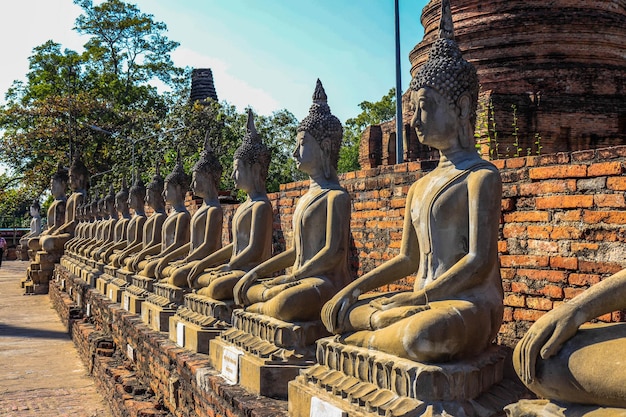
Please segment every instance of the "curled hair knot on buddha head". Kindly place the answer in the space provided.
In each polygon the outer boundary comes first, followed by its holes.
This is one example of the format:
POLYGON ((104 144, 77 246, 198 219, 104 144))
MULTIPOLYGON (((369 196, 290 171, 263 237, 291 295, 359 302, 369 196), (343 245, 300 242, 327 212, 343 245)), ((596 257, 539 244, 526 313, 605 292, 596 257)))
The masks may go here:
POLYGON ((164 180, 160 173, 160 166, 157 160, 156 166, 156 170, 155 174, 152 179, 148 184, 146 188, 151 191, 161 194, 163 192, 164 188, 164 180))
POLYGON ((415 75, 410 84, 411 89, 415 91, 425 87, 430 87, 446 98, 452 103, 456 104, 460 96, 466 92, 471 99, 469 119, 473 127, 476 117, 476 110, 478 98, 479 84, 475 67, 463 58, 460 50, 454 39, 454 35, 450 5, 450 0, 442 0, 442 12, 440 24, 439 37, 432 46, 427 60, 415 75))
POLYGON ((80 152, 76 152, 75 156, 69 170, 71 174, 83 176, 85 178, 87 178, 89 174, 87 167, 86 167, 81 158, 80 152))
POLYGON ((68 173, 67 169, 64 168, 61 162, 59 162, 57 168, 56 172, 52 175, 52 180, 57 181, 64 183, 67 183, 69 179, 68 177, 68 173))
POLYGON ((129 190, 127 184, 125 176, 122 180, 122 186, 120 190, 115 196, 116 200, 120 200, 125 201, 128 199, 129 194, 129 190))
POLYGON ((135 175, 135 181, 131 187, 130 186, 129 194, 132 196, 137 196, 142 198, 144 197, 146 192, 146 188, 138 172, 135 175))
POLYGON ((205 137, 204 150, 200 154, 200 158, 193 167, 192 172, 200 172, 210 174, 215 184, 218 189, 222 173, 222 167, 209 142, 208 132, 205 137))
POLYGON ((327 96, 319 78, 316 83, 316 87, 313 96, 313 103, 309 109, 309 113, 300 123, 297 129, 298 133, 304 131, 312 135, 323 148, 323 144, 328 138, 329 156, 331 164, 336 170, 339 157, 339 152, 343 135, 343 128, 339 119, 332 114, 327 102, 327 96))
POLYGON ((233 157, 242 161, 251 166, 258 163, 260 167, 260 171, 261 179, 263 183, 266 181, 270 161, 271 157, 270 152, 266 145, 262 141, 262 139, 256 130, 254 122, 254 116, 251 109, 248 109, 247 130, 242 143, 235 151, 233 157))
POLYGON ((174 168, 170 174, 165 178, 165 183, 173 184, 181 187, 185 192, 189 186, 189 176, 185 173, 179 151, 177 157, 177 162, 174 168))

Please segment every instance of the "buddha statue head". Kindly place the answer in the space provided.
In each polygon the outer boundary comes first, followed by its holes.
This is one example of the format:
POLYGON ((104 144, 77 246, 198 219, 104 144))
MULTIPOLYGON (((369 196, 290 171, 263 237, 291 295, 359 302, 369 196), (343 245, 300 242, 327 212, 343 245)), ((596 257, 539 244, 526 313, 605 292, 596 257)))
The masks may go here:
POLYGON ((125 176, 122 180, 122 186, 119 192, 115 196, 115 206, 118 213, 126 213, 128 210, 128 204, 129 192, 125 176))
POLYGON ((297 146, 294 152, 294 156, 297 160, 298 168, 309 174, 312 168, 308 164, 316 164, 316 154, 309 157, 303 151, 303 146, 310 135, 319 146, 321 153, 321 163, 323 168, 324 176, 328 179, 336 173, 343 133, 343 129, 340 120, 332 114, 327 102, 327 96, 320 80, 318 78, 313 96, 313 103, 309 109, 309 113, 300 123, 297 129, 298 134, 297 139, 297 146))
POLYGON ((146 197, 145 202, 152 208, 156 210, 163 209, 164 207, 163 193, 164 189, 164 180, 160 173, 160 166, 157 161, 156 167, 156 171, 151 181, 147 186, 146 197))
POLYGON ((173 204, 182 201, 189 187, 189 179, 187 174, 185 173, 181 159, 180 152, 178 152, 177 163, 172 171, 165 179, 165 185, 164 196, 166 203, 173 204))
POLYGON ((112 215, 116 212, 115 211, 116 196, 113 184, 109 184, 109 192, 104 198, 105 215, 112 215))
POLYGON ((135 176, 135 181, 131 187, 129 191, 128 204, 135 212, 143 212, 144 201, 146 194, 146 188, 138 172, 137 172, 135 176))
POLYGON ((87 168, 84 164, 82 160, 79 152, 76 152, 74 159, 70 167, 69 171, 69 175, 70 187, 72 191, 85 190, 86 186, 87 186, 89 173, 87 168))
POLYGON ((209 198, 212 193, 215 197, 219 186, 222 173, 222 167, 209 142, 208 132, 205 138, 204 149, 201 153, 199 159, 194 166, 192 170, 192 182, 191 186, 194 194, 204 198, 209 198))
POLYGON ((56 171, 53 175, 51 179, 51 192, 55 199, 64 198, 66 189, 69 178, 67 170, 59 163, 56 171))
POLYGON ((100 216, 99 211, 99 200, 98 195, 99 195, 98 191, 98 187, 94 187, 93 196, 90 206, 90 213, 92 218, 97 218, 100 216))
POLYGON ((40 217, 40 210, 41 208, 38 200, 36 198, 32 203, 30 207, 30 213, 31 217, 40 217))
POLYGON ((443 136, 447 130, 456 129, 460 146, 467 149, 473 147, 473 135, 478 97, 479 85, 475 67, 463 58, 460 50, 454 39, 454 31, 450 6, 450 0, 442 0, 442 9, 439 33, 439 37, 432 46, 427 60, 415 75, 411 82, 411 102, 416 111, 411 123, 416 129, 420 142, 438 149, 445 147, 438 136, 443 136), (455 126, 452 122, 456 122, 459 126, 455 126))
POLYGON ((236 187, 243 190, 248 193, 255 192, 265 192, 265 186, 271 155, 269 150, 258 134, 254 122, 254 116, 251 109, 248 108, 247 131, 242 144, 234 151, 233 173, 232 177, 235 182, 236 187))

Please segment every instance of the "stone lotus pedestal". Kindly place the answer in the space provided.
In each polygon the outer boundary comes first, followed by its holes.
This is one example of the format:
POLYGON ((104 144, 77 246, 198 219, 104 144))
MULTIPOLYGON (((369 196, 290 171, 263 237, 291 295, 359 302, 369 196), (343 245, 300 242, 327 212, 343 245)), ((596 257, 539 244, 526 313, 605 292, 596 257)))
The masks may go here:
POLYGON ((242 310, 234 310, 232 317, 232 328, 224 331, 221 335, 209 342, 209 356, 211 365, 217 370, 234 382, 256 394, 276 398, 286 399, 288 383, 296 377, 300 371, 315 364, 315 340, 328 335, 321 321, 301 323, 288 323, 268 316, 246 312, 242 310))
POLYGON ((184 304, 178 308, 175 314, 169 318, 169 338, 180 346, 195 352, 209 354, 209 341, 218 336, 226 329, 230 328, 231 317, 234 303, 231 301, 227 302, 217 301, 195 294, 186 294, 184 297, 184 304))
POLYGON ((169 332, 169 320, 176 312, 179 306, 183 304, 184 296, 191 291, 189 288, 181 288, 169 284, 157 283, 153 283, 153 293, 149 294, 141 306, 141 314, 142 320, 147 326, 156 331, 165 332, 169 332))
POLYGON ((474 417, 501 416, 503 407, 513 398, 519 398, 525 391, 522 386, 503 379, 504 362, 507 355, 506 348, 494 346, 473 359, 442 364, 426 364, 334 341, 334 337, 320 339, 317 344, 317 364, 301 372, 299 376, 289 384, 289 412, 292 417, 314 417, 329 416, 369 417, 378 416, 411 417, 423 416, 474 417))

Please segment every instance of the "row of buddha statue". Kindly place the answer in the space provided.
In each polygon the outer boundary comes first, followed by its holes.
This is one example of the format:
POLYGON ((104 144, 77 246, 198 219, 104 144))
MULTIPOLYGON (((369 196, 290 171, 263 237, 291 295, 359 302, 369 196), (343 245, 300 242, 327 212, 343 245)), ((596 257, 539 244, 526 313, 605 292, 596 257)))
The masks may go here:
MULTIPOLYGON (((626 334, 624 324, 580 326, 598 315, 625 307, 626 274, 622 271, 538 319, 515 349, 512 363, 522 382, 547 401, 516 401, 524 393, 502 374, 507 350, 494 344, 503 316, 503 294, 497 250, 502 185, 498 169, 476 153, 473 142, 479 84, 474 67, 464 59, 454 39, 449 0, 443 0, 439 35, 427 61, 411 81, 410 101, 415 113, 411 122, 421 143, 440 150, 439 166, 413 183, 408 192, 399 254, 354 280, 348 265, 351 199, 338 180, 337 165, 342 136, 342 123, 331 113, 323 86, 318 80, 309 114, 299 123, 293 155, 299 169, 310 177, 309 189, 297 202, 293 216, 293 244, 286 251, 272 255, 273 209, 264 187, 271 155, 256 131, 251 111, 242 145, 234 153, 232 177, 237 188, 247 195, 232 217, 232 242, 222 247, 223 212, 217 195, 222 166, 207 142, 192 172, 191 189, 203 202, 191 216, 184 203, 190 181, 180 161, 164 180, 158 170, 146 188, 138 174, 132 187, 88 203, 85 197, 86 172, 78 159, 69 171, 73 193, 68 200, 65 224, 52 220, 50 229, 28 241, 28 246, 53 252, 64 245, 63 267, 93 283, 102 293, 138 315, 155 330, 166 331, 179 345, 209 355, 213 368, 257 394, 289 398, 290 413, 295 416, 346 415, 496 416, 505 408, 510 416, 624 415, 626 408, 625 374, 618 365, 626 334), (415 273, 414 291, 381 292, 381 288, 415 273), (144 203, 153 213, 146 217, 144 203)), ((60 202, 66 176, 60 170, 52 179, 53 194, 60 202)))

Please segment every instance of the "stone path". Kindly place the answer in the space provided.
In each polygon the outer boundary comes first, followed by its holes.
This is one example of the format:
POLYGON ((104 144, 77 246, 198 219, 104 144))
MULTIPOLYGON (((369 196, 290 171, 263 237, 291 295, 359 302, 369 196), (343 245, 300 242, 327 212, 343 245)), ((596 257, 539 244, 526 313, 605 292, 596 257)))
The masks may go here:
POLYGON ((19 283, 24 275, 29 262, 17 261, 4 261, 0 269, 0 417, 111 417, 112 415, 102 396, 97 391, 94 383, 82 362, 67 332, 52 307, 47 295, 37 295, 25 296, 19 283))

